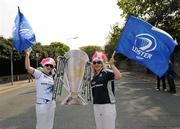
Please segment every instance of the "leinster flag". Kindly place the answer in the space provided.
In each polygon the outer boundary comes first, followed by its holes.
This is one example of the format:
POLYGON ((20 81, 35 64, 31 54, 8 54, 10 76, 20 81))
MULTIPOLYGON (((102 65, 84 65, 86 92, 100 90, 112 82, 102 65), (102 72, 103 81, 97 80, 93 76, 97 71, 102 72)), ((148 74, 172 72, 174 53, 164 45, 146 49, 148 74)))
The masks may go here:
POLYGON ((13 29, 13 40, 14 46, 18 52, 21 52, 27 48, 28 48, 37 42, 36 41, 35 35, 31 27, 28 22, 24 16, 20 11, 19 6, 18 8, 18 13, 15 19, 15 25, 13 29))
POLYGON ((170 35, 164 31, 157 28, 144 21, 133 16, 129 16, 122 33, 120 38, 119 39, 115 48, 115 51, 120 53, 137 62, 138 63, 143 65, 149 69, 158 76, 160 77, 167 71, 168 67, 168 63, 170 56, 174 49, 176 45, 176 43, 170 35))

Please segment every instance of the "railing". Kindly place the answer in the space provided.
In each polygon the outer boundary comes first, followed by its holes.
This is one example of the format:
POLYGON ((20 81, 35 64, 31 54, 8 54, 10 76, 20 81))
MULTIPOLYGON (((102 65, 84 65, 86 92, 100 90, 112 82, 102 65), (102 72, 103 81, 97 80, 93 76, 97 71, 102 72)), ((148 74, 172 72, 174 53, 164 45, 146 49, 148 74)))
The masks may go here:
MULTIPOLYGON (((26 80, 30 79, 27 77, 30 75, 26 74, 22 74, 18 75, 13 75, 13 81, 25 80, 28 79, 26 80)), ((11 82, 11 76, 10 75, 8 76, 1 76, 0 79, 0 84, 7 83, 11 82)))

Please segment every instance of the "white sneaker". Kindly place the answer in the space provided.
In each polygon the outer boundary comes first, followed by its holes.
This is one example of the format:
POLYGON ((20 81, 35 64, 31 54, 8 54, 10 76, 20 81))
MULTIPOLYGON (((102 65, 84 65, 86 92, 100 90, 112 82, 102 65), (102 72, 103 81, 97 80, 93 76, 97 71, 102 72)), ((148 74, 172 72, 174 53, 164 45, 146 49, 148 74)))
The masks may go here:
POLYGON ((160 91, 160 89, 158 88, 155 89, 158 91, 160 91))
POLYGON ((169 90, 166 89, 164 89, 162 90, 167 92, 169 90))

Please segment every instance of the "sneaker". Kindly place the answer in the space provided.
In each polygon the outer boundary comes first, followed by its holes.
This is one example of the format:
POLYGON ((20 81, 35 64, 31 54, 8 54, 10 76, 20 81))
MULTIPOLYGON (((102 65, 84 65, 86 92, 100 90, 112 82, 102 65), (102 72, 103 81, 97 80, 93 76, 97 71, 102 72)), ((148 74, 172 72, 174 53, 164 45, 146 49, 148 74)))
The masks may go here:
POLYGON ((168 90, 167 92, 174 94, 176 94, 176 91, 172 90, 168 90))
POLYGON ((170 93, 175 94, 176 94, 176 91, 173 91, 170 93))
POLYGON ((171 93, 173 91, 170 90, 168 90, 166 91, 171 93))
POLYGON ((158 88, 155 89, 158 91, 160 91, 160 89, 158 88))
POLYGON ((167 92, 169 90, 166 89, 164 89, 162 90, 167 92))

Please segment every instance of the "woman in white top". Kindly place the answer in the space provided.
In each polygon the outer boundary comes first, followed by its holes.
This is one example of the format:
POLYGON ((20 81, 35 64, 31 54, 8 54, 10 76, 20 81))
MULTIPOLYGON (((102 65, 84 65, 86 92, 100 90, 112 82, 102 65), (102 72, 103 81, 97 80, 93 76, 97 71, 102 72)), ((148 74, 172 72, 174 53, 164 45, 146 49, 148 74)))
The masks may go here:
POLYGON ((32 74, 35 78, 36 90, 36 121, 37 119, 36 125, 36 129, 51 129, 53 128, 54 118, 55 109, 56 105, 55 100, 54 102, 52 98, 53 92, 53 87, 54 83, 52 75, 52 73, 51 73, 56 64, 54 60, 54 59, 47 57, 49 58, 44 58, 40 63, 43 67, 42 71, 36 69, 30 66, 30 60, 29 58, 30 54, 31 50, 30 52, 27 48, 25 51, 25 66, 28 72, 28 73, 32 74))

